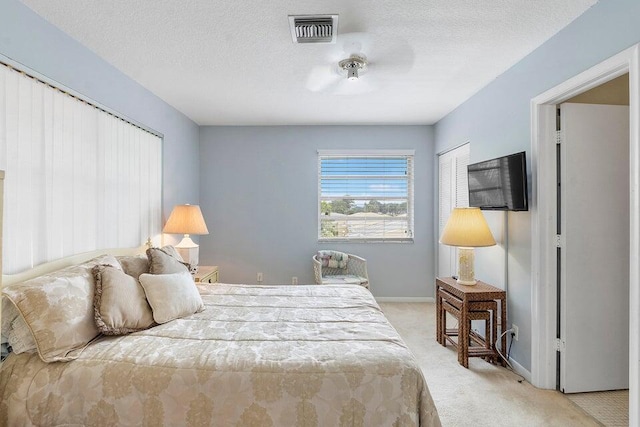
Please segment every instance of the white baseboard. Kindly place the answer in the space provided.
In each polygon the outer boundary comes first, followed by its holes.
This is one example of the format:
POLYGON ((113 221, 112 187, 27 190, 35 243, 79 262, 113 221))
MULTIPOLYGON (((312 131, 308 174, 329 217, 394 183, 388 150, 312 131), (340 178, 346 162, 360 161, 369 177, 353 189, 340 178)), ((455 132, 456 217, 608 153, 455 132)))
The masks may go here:
POLYGON ((523 367, 519 363, 512 359, 509 361, 516 373, 517 373, 525 378, 525 380, 531 384, 531 372, 527 370, 523 367))
POLYGON ((427 302, 434 303, 435 299, 432 297, 375 297, 377 302, 394 302, 415 303, 417 302, 422 303, 427 302))

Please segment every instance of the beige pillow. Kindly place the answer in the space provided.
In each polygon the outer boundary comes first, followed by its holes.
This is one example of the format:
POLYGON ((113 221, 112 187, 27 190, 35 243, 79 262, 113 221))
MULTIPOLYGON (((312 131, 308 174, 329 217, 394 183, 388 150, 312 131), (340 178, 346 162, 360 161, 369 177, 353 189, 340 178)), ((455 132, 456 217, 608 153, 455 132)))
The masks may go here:
POLYGON ((194 281, 191 275, 187 270, 183 272, 171 274, 142 274, 139 279, 144 289, 148 301, 153 311, 153 317, 156 322, 160 324, 204 310, 204 305, 194 281))
POLYGON ((84 348, 99 335, 94 318, 93 302, 95 283, 91 270, 97 264, 107 264, 120 269, 118 261, 112 256, 106 255, 92 260, 82 265, 68 267, 58 271, 23 282, 6 286, 3 290, 4 294, 16 307, 32 332, 40 358, 45 362, 67 361, 76 359, 84 348))
POLYGON ((143 255, 137 256, 122 256, 117 258, 121 265, 124 272, 129 275, 137 279, 141 274, 145 273, 149 273, 149 260, 147 256, 143 255))
POLYGON ((96 326, 100 332, 106 335, 122 335, 146 329, 153 325, 153 315, 145 296, 144 290, 139 284, 137 279, 114 267, 101 265, 94 267, 92 271, 96 282, 94 301, 94 313, 96 326))
POLYGON ((25 320, 13 303, 7 298, 2 298, 2 334, 11 347, 13 352, 17 354, 25 353, 31 353, 36 352, 36 345, 32 334, 25 320))
POLYGON ((184 263, 184 260, 180 254, 174 246, 170 245, 166 245, 161 248, 164 252, 171 256, 179 261, 184 263))
POLYGON ((149 273, 154 274, 168 274, 185 272, 189 272, 190 268, 190 265, 172 255, 172 253, 178 254, 173 247, 166 247, 162 248, 151 248, 147 249, 146 253, 149 260, 149 273))

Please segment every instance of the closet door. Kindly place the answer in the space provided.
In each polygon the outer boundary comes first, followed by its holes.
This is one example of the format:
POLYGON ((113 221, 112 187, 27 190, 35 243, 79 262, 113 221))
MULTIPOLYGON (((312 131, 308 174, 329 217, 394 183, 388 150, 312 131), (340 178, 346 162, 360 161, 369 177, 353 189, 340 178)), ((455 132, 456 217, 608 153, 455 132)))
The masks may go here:
MULTIPOLYGON (((455 149, 439 155, 439 202, 438 239, 439 239, 454 207, 468 207, 468 189, 467 166, 469 164, 470 152, 470 144, 468 143, 455 149)), ((456 274, 457 266, 456 248, 438 243, 438 264, 437 275, 440 277, 448 277, 456 274)))

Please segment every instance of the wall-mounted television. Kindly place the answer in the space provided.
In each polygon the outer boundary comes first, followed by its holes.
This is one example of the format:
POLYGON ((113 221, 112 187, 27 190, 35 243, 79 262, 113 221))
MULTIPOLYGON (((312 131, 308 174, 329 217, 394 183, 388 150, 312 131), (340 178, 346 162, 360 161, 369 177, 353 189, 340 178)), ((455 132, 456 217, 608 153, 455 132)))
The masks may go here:
POLYGON ((525 152, 521 152, 510 155, 468 165, 469 207, 479 207, 484 210, 497 210, 528 211, 528 203, 526 157, 525 152))

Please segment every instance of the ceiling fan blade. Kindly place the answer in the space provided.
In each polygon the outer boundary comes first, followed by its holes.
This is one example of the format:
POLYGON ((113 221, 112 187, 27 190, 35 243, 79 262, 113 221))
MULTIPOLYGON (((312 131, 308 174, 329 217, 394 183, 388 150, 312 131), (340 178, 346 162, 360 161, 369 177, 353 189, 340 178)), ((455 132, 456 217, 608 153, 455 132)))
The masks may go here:
POLYGON ((343 77, 343 79, 333 87, 330 93, 334 95, 345 96, 366 94, 372 92, 378 88, 372 81, 362 77, 355 81, 350 81, 343 77))
POLYGON ((376 38, 373 34, 361 32, 353 32, 351 33, 347 33, 339 34, 336 45, 337 50, 339 50, 344 59, 352 55, 357 55, 365 57, 375 48, 376 42, 376 38))
POLYGON ((322 92, 327 90, 332 86, 339 82, 343 77, 338 74, 336 66, 330 65, 326 65, 322 66, 317 66, 313 68, 307 79, 306 88, 313 92, 322 92))
POLYGON ((338 34, 337 50, 341 50, 341 54, 346 58, 352 55, 357 55, 366 58, 370 66, 377 68, 384 67, 393 68, 393 71, 400 72, 407 72, 412 68, 414 57, 414 53, 413 49, 405 39, 401 37, 391 35, 381 36, 370 33, 356 32, 352 33, 338 34))
POLYGON ((414 51, 407 41, 399 37, 395 37, 387 43, 378 45, 370 54, 368 58, 370 67, 377 69, 384 69, 385 73, 391 71, 401 73, 406 73, 412 69, 414 61, 414 51))

